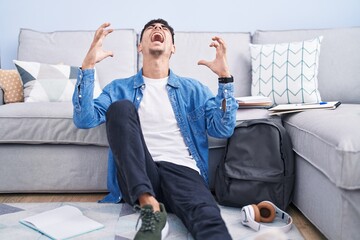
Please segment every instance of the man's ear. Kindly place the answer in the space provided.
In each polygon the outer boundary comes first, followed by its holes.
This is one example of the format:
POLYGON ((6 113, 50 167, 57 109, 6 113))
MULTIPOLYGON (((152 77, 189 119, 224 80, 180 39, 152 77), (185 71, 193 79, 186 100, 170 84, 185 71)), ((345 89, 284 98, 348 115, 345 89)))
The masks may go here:
POLYGON ((171 49, 171 53, 169 59, 171 59, 171 56, 175 53, 176 47, 175 49, 175 45, 172 45, 171 49))
POLYGON ((139 43, 137 49, 138 53, 141 53, 142 51, 142 47, 141 43, 139 43))

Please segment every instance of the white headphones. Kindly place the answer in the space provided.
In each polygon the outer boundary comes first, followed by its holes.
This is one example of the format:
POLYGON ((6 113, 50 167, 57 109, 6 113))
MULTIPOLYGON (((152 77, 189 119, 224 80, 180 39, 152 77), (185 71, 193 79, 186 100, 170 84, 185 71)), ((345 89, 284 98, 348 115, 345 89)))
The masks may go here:
POLYGON ((257 231, 264 229, 279 229, 286 233, 291 229, 293 220, 292 220, 291 216, 277 207, 270 201, 264 201, 255 206, 255 204, 244 206, 241 210, 241 222, 242 224, 251 228, 257 231), (265 225, 258 222, 263 222, 268 223, 273 221, 276 217, 280 219, 287 224, 284 226, 278 226, 280 227, 265 225))

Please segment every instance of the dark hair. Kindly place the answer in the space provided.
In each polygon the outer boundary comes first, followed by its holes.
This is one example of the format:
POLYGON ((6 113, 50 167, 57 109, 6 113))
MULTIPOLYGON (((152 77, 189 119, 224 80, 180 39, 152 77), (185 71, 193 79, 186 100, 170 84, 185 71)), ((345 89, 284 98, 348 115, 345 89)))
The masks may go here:
POLYGON ((170 26, 166 20, 160 18, 158 19, 154 19, 150 21, 146 24, 145 25, 141 32, 140 38, 140 42, 141 42, 143 35, 144 31, 150 26, 154 24, 159 23, 163 25, 169 29, 172 36, 172 41, 174 45, 174 29, 170 26))

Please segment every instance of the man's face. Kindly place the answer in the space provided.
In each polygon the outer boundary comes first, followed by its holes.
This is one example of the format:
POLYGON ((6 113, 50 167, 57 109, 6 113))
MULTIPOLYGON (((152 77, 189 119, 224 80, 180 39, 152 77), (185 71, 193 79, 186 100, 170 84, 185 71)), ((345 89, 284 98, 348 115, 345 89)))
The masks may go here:
POLYGON ((171 54, 175 52, 175 47, 172 41, 172 36, 170 31, 165 25, 158 23, 154 23, 148 27, 144 30, 142 39, 138 47, 138 51, 144 53, 142 54, 146 54, 148 53, 151 55, 155 56, 159 56, 163 54, 168 55, 169 59, 171 55, 171 54))

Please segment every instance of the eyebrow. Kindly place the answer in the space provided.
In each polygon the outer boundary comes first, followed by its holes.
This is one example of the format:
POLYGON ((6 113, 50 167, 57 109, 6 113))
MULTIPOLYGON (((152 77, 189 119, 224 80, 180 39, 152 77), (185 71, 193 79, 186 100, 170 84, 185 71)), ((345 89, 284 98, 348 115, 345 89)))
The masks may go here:
MULTIPOLYGON (((162 28, 166 27, 164 28, 170 28, 166 25, 162 24, 160 24, 162 28)), ((146 28, 153 27, 158 23, 155 23, 150 25, 146 28)))

